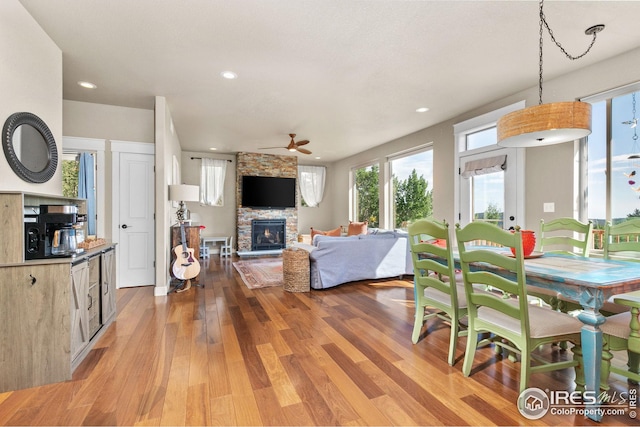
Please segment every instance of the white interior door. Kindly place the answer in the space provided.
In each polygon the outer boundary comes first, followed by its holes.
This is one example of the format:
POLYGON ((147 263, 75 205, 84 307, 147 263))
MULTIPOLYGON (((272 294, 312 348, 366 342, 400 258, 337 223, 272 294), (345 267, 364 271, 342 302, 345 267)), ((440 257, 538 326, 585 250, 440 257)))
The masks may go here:
POLYGON ((114 182, 114 203, 118 207, 114 211, 114 236, 118 241, 117 252, 118 288, 151 285, 155 285, 155 227, 154 208, 155 204, 154 195, 154 155, 142 153, 121 152, 114 154, 114 161, 117 155, 118 160, 114 162, 114 170, 117 166, 117 174, 114 172, 114 181, 117 180, 117 190, 114 182))
POLYGON ((506 167, 502 171, 482 173, 478 175, 467 177, 459 176, 460 202, 459 221, 463 226, 475 220, 491 222, 507 230, 517 225, 524 226, 524 178, 524 161, 522 153, 518 149, 510 148, 501 148, 474 154, 460 156, 460 169, 464 172, 466 163, 474 161, 506 155, 506 167))

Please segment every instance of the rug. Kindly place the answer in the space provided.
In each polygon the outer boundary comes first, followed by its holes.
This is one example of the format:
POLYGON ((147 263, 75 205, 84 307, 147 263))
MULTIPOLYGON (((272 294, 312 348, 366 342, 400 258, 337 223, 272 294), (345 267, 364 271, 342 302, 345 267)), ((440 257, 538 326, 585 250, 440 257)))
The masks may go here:
POLYGON ((282 258, 270 258, 268 259, 242 260, 232 263, 239 273, 246 286, 250 289, 256 289, 268 287, 283 286, 283 279, 282 258))

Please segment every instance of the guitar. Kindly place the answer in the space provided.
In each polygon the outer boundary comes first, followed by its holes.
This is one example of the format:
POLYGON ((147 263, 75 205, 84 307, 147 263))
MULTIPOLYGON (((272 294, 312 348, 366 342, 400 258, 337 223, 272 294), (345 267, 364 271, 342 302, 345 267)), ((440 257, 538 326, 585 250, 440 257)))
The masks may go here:
POLYGON ((178 245, 173 249, 176 256, 176 259, 173 264, 172 269, 173 275, 180 280, 187 280, 187 286, 180 291, 183 291, 189 289, 191 285, 190 280, 198 275, 200 271, 200 265, 198 261, 194 256, 194 249, 187 247, 185 234, 184 223, 180 222, 181 234, 181 238, 182 244, 178 245))

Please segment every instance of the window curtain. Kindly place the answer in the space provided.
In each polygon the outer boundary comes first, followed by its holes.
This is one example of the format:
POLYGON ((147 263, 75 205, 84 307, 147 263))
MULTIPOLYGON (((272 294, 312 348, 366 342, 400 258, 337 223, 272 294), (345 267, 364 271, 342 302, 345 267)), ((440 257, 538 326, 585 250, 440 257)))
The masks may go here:
POLYGON ((502 171, 506 169, 506 155, 492 157, 469 161, 465 163, 464 170, 462 173, 462 177, 466 178, 502 171))
POLYGON ((96 235, 96 207, 94 167, 94 159, 91 153, 82 152, 79 156, 78 189, 78 198, 85 198, 87 202, 87 215, 88 235, 96 235))
POLYGON ((301 194, 306 204, 310 207, 316 207, 322 201, 324 192, 325 182, 326 168, 321 166, 306 166, 300 165, 298 168, 298 173, 299 177, 298 181, 301 194))
POLYGON ((200 188, 200 203, 209 206, 224 206, 224 201, 223 197, 224 191, 224 184, 226 172, 227 161, 218 159, 203 158, 201 167, 200 188))

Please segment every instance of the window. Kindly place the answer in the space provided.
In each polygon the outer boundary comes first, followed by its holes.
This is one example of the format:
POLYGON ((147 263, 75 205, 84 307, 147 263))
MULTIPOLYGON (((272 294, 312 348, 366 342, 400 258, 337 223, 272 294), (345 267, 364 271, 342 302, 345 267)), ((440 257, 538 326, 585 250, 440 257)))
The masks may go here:
POLYGON ((581 216, 586 217, 593 222, 596 231, 595 248, 600 250, 601 244, 598 235, 602 234, 605 221, 622 222, 631 217, 640 216, 640 158, 634 157, 640 154, 639 130, 636 126, 638 117, 637 102, 640 106, 640 82, 632 85, 606 92, 582 100, 592 104, 592 133, 581 144, 581 166, 587 173, 582 175, 580 185, 584 199, 581 205, 581 216))
POLYGON ((406 230, 408 225, 418 219, 429 217, 433 214, 432 198, 433 184, 433 152, 431 149, 414 152, 389 160, 392 179, 392 221, 394 228, 406 230))
POLYGON ((224 186, 226 171, 227 160, 206 158, 202 158, 200 181, 200 203, 207 206, 224 206, 224 186))
POLYGON ((497 129, 494 125, 492 127, 478 131, 469 133, 465 135, 465 151, 489 146, 497 144, 497 129))
POLYGON ((358 168, 354 170, 354 210, 356 217, 356 221, 368 221, 370 227, 379 227, 380 210, 379 209, 379 165, 375 164, 369 166, 358 168))
MULTIPOLYGON (((83 154, 90 157, 94 164, 93 168, 89 167, 88 169, 93 169, 93 187, 89 180, 87 190, 91 193, 91 186, 93 189, 93 196, 90 195, 87 199, 88 231, 91 230, 98 237, 105 235, 105 208, 106 204, 105 199, 105 140, 65 136, 63 139, 63 162, 62 166, 63 172, 63 194, 68 197, 77 197, 71 194, 80 194, 77 185, 77 178, 70 178, 68 174, 78 173, 80 168, 79 158, 83 154), (72 161, 66 164, 65 160, 72 161)), ((78 197, 86 197, 81 195, 78 197)))
POLYGON ((298 182, 301 195, 301 202, 302 206, 311 207, 317 207, 323 198, 325 183, 326 168, 322 166, 312 166, 298 165, 298 182))
POLYGON ((524 149, 504 148, 497 145, 497 137, 496 124, 498 119, 509 112, 524 108, 524 103, 520 102, 455 125, 454 130, 457 143, 455 200, 460 224, 465 225, 473 221, 484 221, 493 223, 503 228, 508 228, 525 224, 524 207, 524 149))
POLYGON ((63 196, 71 198, 83 198, 87 200, 87 234, 95 236, 97 232, 96 219, 96 186, 95 153, 85 152, 78 153, 65 151, 62 157, 62 175, 63 196))

